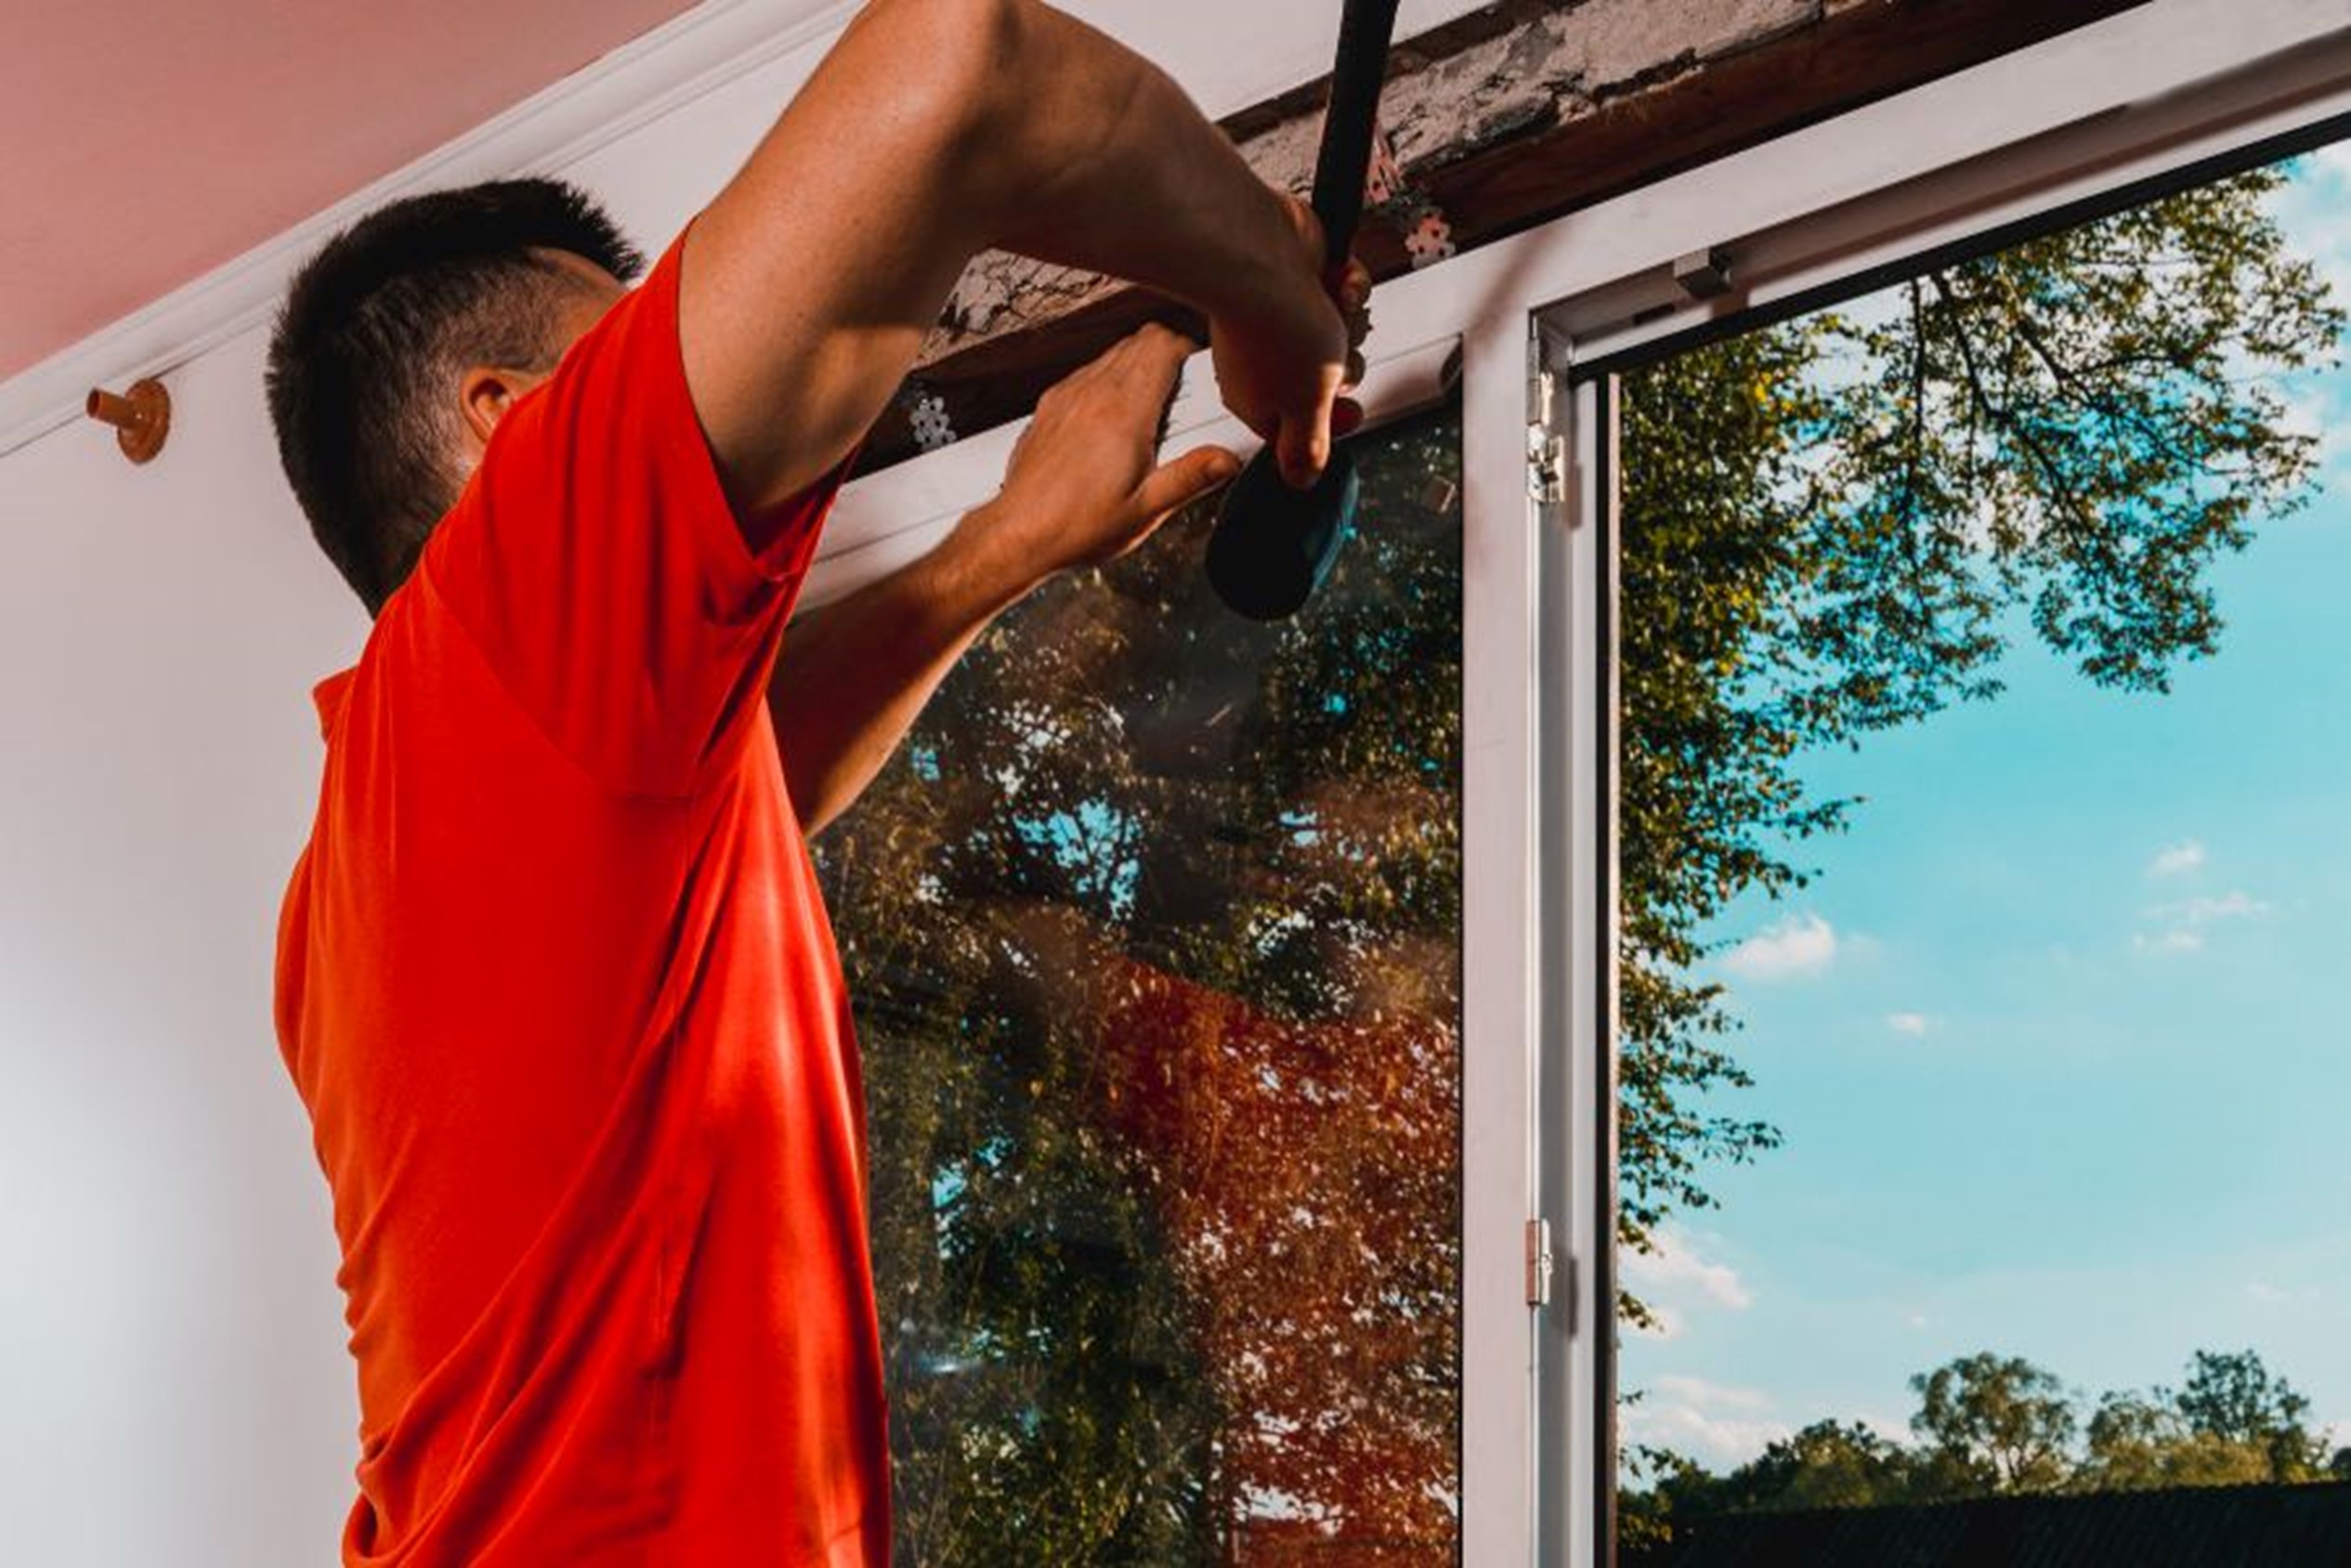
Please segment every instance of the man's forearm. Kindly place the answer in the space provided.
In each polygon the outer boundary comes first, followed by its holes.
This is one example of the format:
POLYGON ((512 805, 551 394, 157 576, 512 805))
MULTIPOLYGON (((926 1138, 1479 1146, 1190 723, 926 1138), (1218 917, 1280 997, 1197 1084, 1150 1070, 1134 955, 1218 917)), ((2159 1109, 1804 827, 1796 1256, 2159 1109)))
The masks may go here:
POLYGON ((913 563, 792 622, 769 695, 790 793, 805 832, 813 834, 847 808, 886 763, 949 669, 990 621, 1038 584, 1035 570, 992 542, 992 505, 970 513, 943 543, 913 563))

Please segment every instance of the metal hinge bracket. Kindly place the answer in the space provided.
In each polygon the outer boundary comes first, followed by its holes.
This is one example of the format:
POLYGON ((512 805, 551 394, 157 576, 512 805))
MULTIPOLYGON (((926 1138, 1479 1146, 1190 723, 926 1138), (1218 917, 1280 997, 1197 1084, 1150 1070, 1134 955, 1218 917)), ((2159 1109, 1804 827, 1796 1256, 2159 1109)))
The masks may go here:
POLYGON ((1530 1307, 1549 1305, 1552 1290, 1552 1280, 1555 1260, 1551 1249, 1549 1227, 1547 1220, 1538 1218, 1526 1222, 1524 1250, 1525 1274, 1525 1300, 1530 1307))
POLYGON ((1566 499, 1568 455, 1566 438, 1559 429, 1553 403, 1561 391, 1556 372, 1545 368, 1535 372, 1532 385, 1534 409, 1527 428, 1527 457, 1530 498, 1541 504, 1560 504, 1566 499))

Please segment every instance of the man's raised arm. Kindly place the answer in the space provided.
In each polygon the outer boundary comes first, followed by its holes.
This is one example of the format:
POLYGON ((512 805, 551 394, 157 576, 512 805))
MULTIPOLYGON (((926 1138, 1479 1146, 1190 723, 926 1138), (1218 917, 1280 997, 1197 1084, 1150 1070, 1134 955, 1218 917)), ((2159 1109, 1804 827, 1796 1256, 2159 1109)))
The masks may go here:
POLYGON ((732 181, 693 223, 681 261, 680 334, 688 386, 736 512, 757 548, 760 517, 839 463, 895 392, 968 259, 991 247, 1112 273, 1163 291, 1208 317, 1225 402, 1273 447, 1292 482, 1308 481, 1328 457, 1330 411, 1348 351, 1345 327, 1323 286, 1320 236, 1308 210, 1265 185, 1165 73, 1109 38, 1036 0, 876 0, 860 13, 732 181))
POLYGON ((788 786, 804 830, 813 834, 850 806, 893 753, 947 673, 990 621, 1060 569, 1108 561, 1140 544, 1171 513, 1238 472, 1234 453, 1205 445, 1159 464, 1156 426, 1192 344, 1156 324, 1130 336, 1047 392, 1014 449, 999 495, 962 518, 944 541, 912 563, 792 623, 768 695, 788 786))

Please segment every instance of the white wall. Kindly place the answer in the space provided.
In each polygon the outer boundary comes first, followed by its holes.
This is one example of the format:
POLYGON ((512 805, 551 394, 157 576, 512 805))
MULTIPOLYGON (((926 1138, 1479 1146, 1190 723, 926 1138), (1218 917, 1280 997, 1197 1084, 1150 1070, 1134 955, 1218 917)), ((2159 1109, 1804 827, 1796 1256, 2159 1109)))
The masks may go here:
MULTIPOLYGON (((270 990, 277 899, 308 828, 321 753, 307 688, 355 658, 367 626, 361 610, 314 547, 278 467, 260 392, 266 327, 252 324, 170 372, 176 427, 162 457, 134 468, 94 423, 68 423, 0 459, 0 1542, 7 1561, 52 1568, 259 1568, 330 1561, 352 1487, 357 1417, 327 1192, 271 1032, 270 990)), ((438 168, 431 185, 551 165, 599 192, 651 255, 722 185, 818 56, 820 38, 573 161, 512 126, 438 168)), ((1325 69, 1338 7, 1250 7, 1238 50, 1231 0, 1197 8, 1107 0, 1073 7, 1165 60, 1212 112, 1227 112, 1325 69)), ((1404 7, 1405 35, 1471 5, 1423 0, 1404 7)), ((822 215, 808 214, 807 242, 823 242, 822 215)))
POLYGON ((308 543, 291 502, 268 483, 275 459, 253 405, 262 346, 242 340, 174 377, 178 425, 163 458, 135 472, 105 439, 78 429, 43 439, 0 464, 0 1515, 11 1561, 83 1565, 168 1561, 279 1563, 329 1561, 355 1448, 356 1404, 343 1353, 330 1212, 301 1112, 276 1056, 268 1007, 275 900, 306 830, 320 750, 299 705, 305 678, 355 648, 364 620, 308 543))

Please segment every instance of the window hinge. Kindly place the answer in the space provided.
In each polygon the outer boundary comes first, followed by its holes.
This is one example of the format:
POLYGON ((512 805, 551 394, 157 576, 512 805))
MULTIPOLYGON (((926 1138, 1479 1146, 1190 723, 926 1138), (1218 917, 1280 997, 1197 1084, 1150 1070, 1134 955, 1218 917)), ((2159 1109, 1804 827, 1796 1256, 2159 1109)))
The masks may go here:
POLYGON ((1530 1307, 1538 1307, 1550 1304, 1554 1262, 1548 1220, 1538 1218, 1528 1221, 1525 1226, 1524 1258, 1525 1269, 1525 1300, 1530 1307))
POLYGON ((1563 503, 1566 497, 1567 451, 1565 438, 1538 425, 1531 425, 1527 431, 1530 498, 1540 503, 1555 505, 1563 503))
POLYGON ((1560 504, 1566 497, 1568 456, 1566 438, 1559 431, 1553 403, 1561 389, 1556 372, 1547 369, 1535 372, 1533 387, 1533 415, 1527 426, 1527 455, 1530 498, 1541 504, 1560 504))

